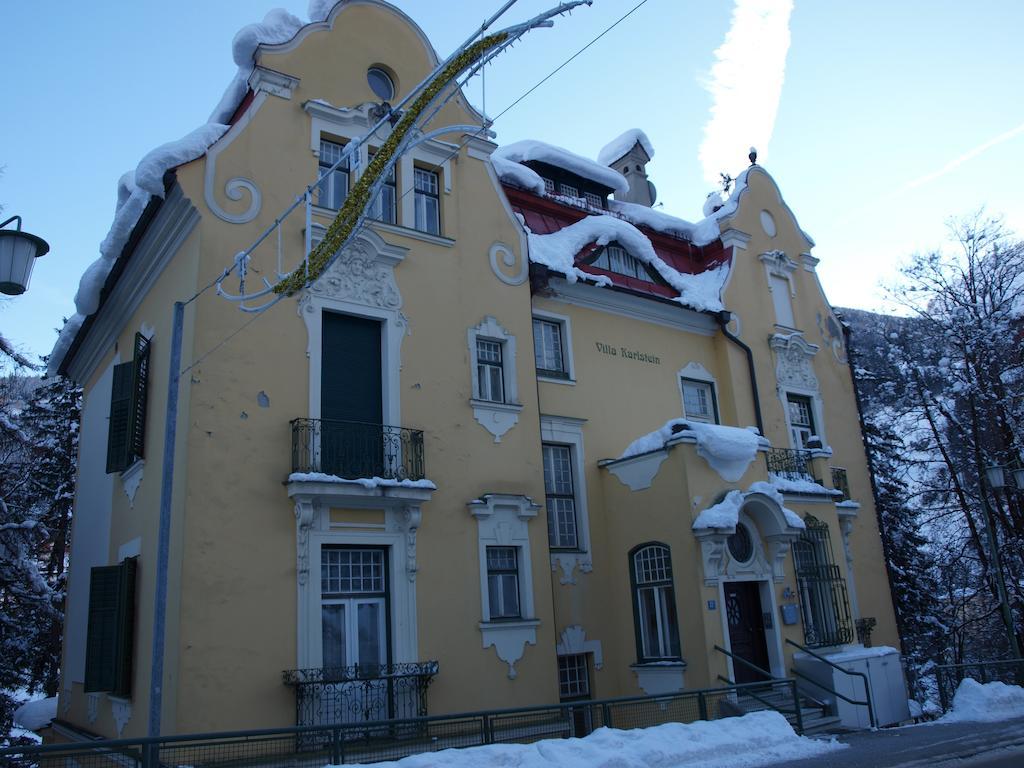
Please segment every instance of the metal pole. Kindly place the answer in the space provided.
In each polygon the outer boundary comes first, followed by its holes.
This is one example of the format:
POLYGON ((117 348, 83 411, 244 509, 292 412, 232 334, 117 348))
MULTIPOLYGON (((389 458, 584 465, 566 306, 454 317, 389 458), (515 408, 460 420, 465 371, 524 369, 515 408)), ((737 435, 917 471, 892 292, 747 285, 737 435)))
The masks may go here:
POLYGON ((150 707, 149 712, 148 733, 149 737, 159 737, 161 732, 162 694, 165 640, 166 612, 170 527, 174 469, 177 413, 180 378, 184 306, 183 302, 175 302, 173 316, 163 454, 155 596, 151 661, 150 707))
POLYGON ((1012 614, 1010 610, 1001 562, 998 550, 991 509, 988 501, 983 478, 979 477, 979 486, 990 552, 990 560, 994 563, 996 586, 1011 652, 1014 659, 1022 658, 1014 629, 1012 614))

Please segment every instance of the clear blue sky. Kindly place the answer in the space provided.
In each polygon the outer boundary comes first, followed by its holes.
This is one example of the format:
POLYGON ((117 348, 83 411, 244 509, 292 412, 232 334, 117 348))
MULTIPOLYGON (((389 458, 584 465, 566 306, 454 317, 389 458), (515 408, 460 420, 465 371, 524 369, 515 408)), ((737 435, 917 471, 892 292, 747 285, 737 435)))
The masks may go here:
MULTIPOLYGON (((762 164, 773 174, 804 229, 815 237, 824 289, 834 304, 877 309, 881 303, 878 281, 893 278, 895 265, 909 253, 942 244, 945 218, 986 206, 1024 234, 1024 194, 1016 177, 1024 147, 1024 47, 1019 42, 1024 6, 1019 0, 865 0, 855 3, 795 0, 788 22, 790 40, 774 126, 764 113, 749 119, 772 128, 771 142, 759 147, 762 164), (1016 133, 972 156, 968 153, 1018 128, 1016 133)), ((117 179, 154 146, 180 137, 205 121, 235 71, 229 48, 235 32, 281 2, 253 0, 82 3, 65 0, 43 5, 19 0, 5 5, 0 63, 5 90, 0 126, 0 201, 4 217, 20 213, 28 230, 49 240, 52 253, 39 260, 29 293, 0 305, 0 331, 30 354, 48 353, 63 316, 71 315, 78 278, 97 253, 113 215, 117 179)), ((495 127, 502 142, 535 137, 593 157, 604 143, 628 127, 644 128, 657 151, 649 170, 666 211, 694 221, 709 188, 698 154, 713 100, 707 88, 716 54, 731 26, 733 2, 651 0, 508 114, 495 127)), ((487 73, 487 111, 494 115, 632 7, 638 0, 595 0, 594 5, 535 33, 496 63, 487 73)), ((420 23, 442 56, 450 52, 500 1, 399 0, 398 5, 420 23)), ((506 19, 523 19, 551 5, 541 0, 521 0, 506 19)), ((282 5, 305 20, 307 0, 291 0, 282 5)), ((729 171, 745 167, 746 141, 729 171)), ((474 83, 469 95, 479 105, 479 86, 474 83)))

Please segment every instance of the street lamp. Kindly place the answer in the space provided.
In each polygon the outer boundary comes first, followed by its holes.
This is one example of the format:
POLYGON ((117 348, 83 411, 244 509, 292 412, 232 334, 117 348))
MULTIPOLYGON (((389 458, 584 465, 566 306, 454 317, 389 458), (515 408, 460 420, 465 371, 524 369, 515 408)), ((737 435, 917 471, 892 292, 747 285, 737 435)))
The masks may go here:
MULTIPOLYGON (((984 485, 984 479, 987 481, 993 492, 1006 489, 1006 473, 1004 467, 992 464, 985 468, 984 478, 979 476, 979 487, 990 551, 990 556, 995 568, 996 586, 1007 634, 1010 649, 1015 659, 1021 658, 1007 593, 991 510, 984 485)), ((1024 490, 1024 468, 1011 470, 1018 490, 1024 490)))
POLYGON ((0 224, 0 293, 11 295, 19 295, 27 291, 35 259, 49 252, 49 244, 40 237, 21 230, 22 217, 15 215, 0 224), (3 228, 15 221, 17 229, 12 230, 3 228))

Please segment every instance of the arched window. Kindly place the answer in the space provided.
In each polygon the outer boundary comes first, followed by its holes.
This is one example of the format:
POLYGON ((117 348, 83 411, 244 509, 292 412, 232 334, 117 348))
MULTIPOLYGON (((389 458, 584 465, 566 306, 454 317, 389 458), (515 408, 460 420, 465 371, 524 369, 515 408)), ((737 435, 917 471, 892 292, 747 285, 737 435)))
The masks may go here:
POLYGON ((637 646, 638 663, 643 663, 668 660, 679 660, 681 656, 670 552, 668 545, 656 542, 638 546, 630 552, 630 565, 637 646))
POLYGON ((852 623, 845 581, 838 566, 833 561, 828 525, 809 515, 805 519, 806 529, 799 539, 793 543, 792 548, 802 610, 805 644, 810 647, 826 647, 853 642, 852 623))
POLYGON ((613 243, 604 247, 591 263, 592 266, 607 270, 611 272, 650 282, 652 278, 643 262, 631 255, 619 245, 613 243))

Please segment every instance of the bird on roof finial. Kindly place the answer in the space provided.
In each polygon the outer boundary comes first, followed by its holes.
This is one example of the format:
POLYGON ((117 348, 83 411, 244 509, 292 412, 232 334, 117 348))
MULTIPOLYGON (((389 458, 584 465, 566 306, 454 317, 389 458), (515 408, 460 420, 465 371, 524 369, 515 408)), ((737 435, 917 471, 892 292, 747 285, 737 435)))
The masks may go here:
POLYGON ((749 152, 748 157, 750 161, 751 165, 755 165, 757 158, 757 152, 756 148, 752 146, 749 152))

